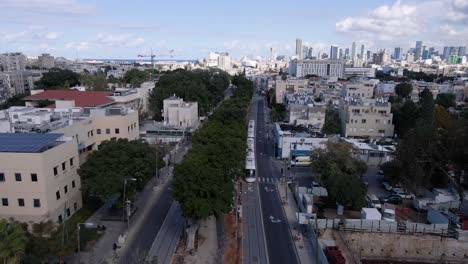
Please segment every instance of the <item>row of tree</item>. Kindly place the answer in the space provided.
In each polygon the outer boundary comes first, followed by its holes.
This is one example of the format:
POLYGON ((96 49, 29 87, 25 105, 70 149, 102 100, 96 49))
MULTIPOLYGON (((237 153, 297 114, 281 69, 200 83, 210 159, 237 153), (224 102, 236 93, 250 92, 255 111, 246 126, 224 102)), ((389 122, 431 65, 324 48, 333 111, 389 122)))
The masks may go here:
POLYGON ((188 101, 194 101, 198 102, 200 115, 205 115, 224 97, 224 93, 229 84, 229 76, 227 73, 217 69, 212 69, 208 70, 197 70, 193 71, 183 70, 176 70, 165 74, 161 76, 149 98, 150 102, 150 106, 156 120, 162 119, 161 110, 163 107, 163 100, 173 95, 180 97, 188 101))
POLYGON ((384 165, 385 174, 393 181, 401 183, 408 189, 418 194, 423 194, 425 188, 431 188, 437 186, 444 186, 449 179, 446 172, 449 167, 454 168, 460 183, 462 179, 463 171, 468 171, 468 152, 465 147, 468 142, 468 116, 463 115, 455 116, 450 114, 447 108, 454 106, 454 97, 450 95, 440 94, 435 101, 433 95, 427 88, 419 94, 419 102, 415 103, 407 97, 413 88, 406 84, 405 92, 400 92, 397 98, 393 99, 392 111, 394 115, 394 121, 396 133, 401 140, 398 145, 395 160, 384 165))
POLYGON ((184 215, 189 218, 197 220, 206 218, 212 215, 218 216, 231 210, 234 192, 234 181, 243 175, 246 150, 246 121, 247 111, 253 91, 253 83, 242 76, 233 76, 232 83, 237 86, 233 98, 225 101, 216 109, 207 122, 194 134, 192 148, 185 157, 181 164, 176 165, 174 172, 174 198, 180 202, 184 215))

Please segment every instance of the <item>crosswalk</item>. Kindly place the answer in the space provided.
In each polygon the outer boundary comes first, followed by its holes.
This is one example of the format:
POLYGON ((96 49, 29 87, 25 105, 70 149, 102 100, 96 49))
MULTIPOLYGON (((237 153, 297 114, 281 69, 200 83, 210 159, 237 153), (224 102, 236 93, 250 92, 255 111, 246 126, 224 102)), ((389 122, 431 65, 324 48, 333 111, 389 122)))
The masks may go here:
POLYGON ((277 183, 281 181, 279 178, 269 177, 259 177, 256 179, 260 182, 265 183, 277 183))

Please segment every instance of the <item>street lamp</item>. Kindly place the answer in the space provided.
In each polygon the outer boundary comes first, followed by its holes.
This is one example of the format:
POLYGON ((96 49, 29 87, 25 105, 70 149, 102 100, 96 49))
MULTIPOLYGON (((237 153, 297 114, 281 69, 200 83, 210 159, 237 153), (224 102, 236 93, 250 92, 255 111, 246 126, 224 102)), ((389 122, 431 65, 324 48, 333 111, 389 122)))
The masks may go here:
POLYGON ((77 223, 77 249, 78 259, 78 263, 81 263, 80 254, 80 229, 81 225, 83 225, 87 228, 96 228, 96 226, 95 224, 91 222, 86 222, 88 223, 77 223))
MULTIPOLYGON (((125 211, 126 195, 126 189, 127 181, 135 181, 138 179, 131 177, 128 177, 124 178, 124 183, 123 200, 123 211, 122 222, 125 222, 125 211)), ((127 230, 128 228, 128 218, 127 220, 127 230)), ((129 212, 128 213, 129 215, 129 212)))

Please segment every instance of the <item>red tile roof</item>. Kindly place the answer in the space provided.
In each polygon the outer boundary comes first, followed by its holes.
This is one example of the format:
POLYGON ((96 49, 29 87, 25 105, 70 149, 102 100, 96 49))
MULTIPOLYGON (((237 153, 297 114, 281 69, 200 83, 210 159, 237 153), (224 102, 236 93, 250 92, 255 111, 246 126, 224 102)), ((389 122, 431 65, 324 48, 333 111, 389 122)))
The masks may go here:
POLYGON ((98 91, 81 91, 59 90, 48 90, 43 92, 33 95, 26 97, 25 100, 49 100, 53 101, 58 100, 75 100, 75 107, 95 107, 108 104, 113 102, 114 100, 108 96, 112 96, 112 92, 98 91))

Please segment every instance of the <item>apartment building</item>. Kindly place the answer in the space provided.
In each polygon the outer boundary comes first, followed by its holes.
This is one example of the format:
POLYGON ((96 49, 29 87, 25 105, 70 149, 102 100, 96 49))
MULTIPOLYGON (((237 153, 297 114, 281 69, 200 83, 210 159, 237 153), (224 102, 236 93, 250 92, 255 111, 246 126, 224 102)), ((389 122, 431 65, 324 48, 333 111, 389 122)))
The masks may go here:
POLYGON ((12 53, 8 53, 0 54, 0 64, 3 72, 4 71, 9 72, 25 70, 27 59, 25 55, 20 52, 14 52, 12 53))
POLYGON ((375 79, 371 79, 369 80, 363 80, 353 81, 346 83, 342 86, 342 96, 344 97, 361 98, 365 98, 369 99, 373 98, 374 94, 374 90, 377 85, 380 81, 375 79))
POLYGON ((330 77, 343 78, 345 71, 345 60, 303 60, 295 59, 289 62, 289 75, 295 77, 299 78, 308 75, 316 75, 320 77, 330 77))
POLYGON ((312 127, 317 130, 320 131, 323 126, 325 122, 325 117, 326 109, 325 105, 317 105, 309 104, 307 105, 293 104, 288 106, 288 116, 289 124, 308 126, 312 127))
POLYGON ((47 53, 44 53, 39 56, 38 57, 38 66, 43 69, 49 69, 54 67, 55 65, 55 60, 54 56, 51 56, 51 55, 47 53))
POLYGON ((164 122, 166 125, 185 128, 190 127, 196 127, 199 121, 198 110, 198 102, 184 102, 183 99, 179 98, 174 95, 168 98, 163 101, 163 110, 164 122))
POLYGON ((367 137, 373 138, 392 137, 394 133, 394 126, 392 123, 393 115, 391 112, 391 104, 383 99, 376 99, 348 98, 340 101, 340 116, 342 124, 342 135, 345 137, 356 137, 360 138, 367 137))
POLYGON ((273 86, 273 87, 275 91, 276 103, 281 104, 283 104, 285 99, 286 94, 305 93, 308 91, 309 80, 307 79, 296 79, 292 79, 282 80, 278 80, 274 81, 273 86))
POLYGON ((56 222, 61 222, 72 215, 82 207, 82 202, 80 189, 81 185, 80 178, 77 173, 78 163, 78 155, 77 146, 70 137, 67 137, 60 133, 49 133, 45 134, 35 133, 0 133, 0 219, 14 219, 22 222, 37 223, 50 220, 56 222))

